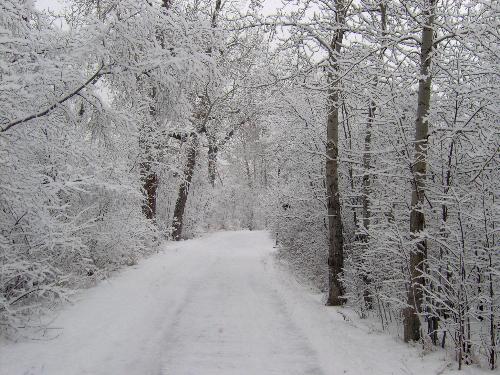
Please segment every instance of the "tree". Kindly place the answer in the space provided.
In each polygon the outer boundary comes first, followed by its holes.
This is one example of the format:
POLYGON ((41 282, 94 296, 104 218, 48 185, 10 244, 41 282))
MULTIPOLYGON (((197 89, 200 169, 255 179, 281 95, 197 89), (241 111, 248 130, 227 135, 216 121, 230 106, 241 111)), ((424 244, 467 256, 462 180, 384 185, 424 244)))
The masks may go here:
POLYGON ((0 116, 0 142, 2 146, 0 173, 3 177, 0 189, 0 261, 2 265, 0 276, 0 325, 2 332, 15 336, 19 327, 23 325, 44 307, 66 299, 71 289, 92 284, 118 267, 134 264, 138 258, 155 251, 156 228, 142 213, 144 198, 142 193, 141 166, 143 151, 148 149, 151 171, 158 171, 160 162, 170 156, 160 135, 171 127, 173 119, 184 125, 189 121, 179 115, 187 105, 185 83, 207 73, 207 62, 192 38, 203 33, 185 31, 200 30, 200 26, 177 11, 167 15, 158 7, 142 3, 124 1, 96 10, 93 2, 77 1, 66 19, 71 32, 66 32, 54 26, 50 16, 40 13, 28 2, 9 1, 0 11, 0 27, 5 38, 5 46, 0 53, 0 96, 3 104, 0 116), (143 124, 151 124, 150 117, 156 117, 146 136, 143 124), (153 114, 151 92, 158 87, 164 89, 156 91, 153 114), (157 33, 164 35, 165 48, 158 43, 157 33))
POLYGON ((329 255, 328 259, 329 271, 329 292, 327 304, 333 306, 341 305, 345 302, 343 298, 344 290, 340 280, 340 276, 342 272, 344 263, 344 247, 343 230, 340 198, 338 165, 339 145, 339 116, 341 89, 338 58, 341 52, 346 25, 346 14, 349 6, 341 0, 335 2, 336 25, 337 29, 332 37, 329 54, 330 64, 330 70, 328 74, 329 87, 328 94, 329 107, 327 125, 326 166, 325 170, 326 174, 327 197, 329 240, 329 255))
MULTIPOLYGON (((241 86, 247 78, 249 68, 255 59, 259 34, 255 35, 251 33, 243 35, 236 31, 230 31, 233 22, 230 18, 230 9, 231 3, 224 3, 218 0, 212 6, 212 1, 200 2, 193 4, 192 9, 193 14, 200 18, 200 22, 208 22, 209 37, 202 45, 207 56, 213 61, 217 74, 207 75, 204 80, 196 83, 193 88, 192 102, 193 112, 190 120, 192 128, 189 132, 175 133, 175 138, 184 142, 197 137, 199 141, 189 144, 188 150, 196 145, 200 146, 200 150, 196 151, 200 157, 206 153, 201 151, 201 146, 206 146, 207 169, 208 182, 213 195, 218 194, 215 190, 218 172, 217 163, 219 152, 248 120, 253 115, 250 110, 242 105, 242 100, 250 103, 249 91, 241 86), (225 6, 229 8, 226 12, 225 6)), ((200 162, 200 158, 196 159, 189 151, 183 173, 185 178, 181 179, 172 222, 173 236, 177 240, 182 238, 182 230, 190 189, 186 187, 187 177, 191 181, 197 166, 200 162)))
POLYGON ((196 157, 198 150, 198 136, 196 133, 192 133, 189 137, 190 138, 187 143, 187 155, 183 178, 180 186, 177 200, 175 204, 173 224, 172 238, 177 241, 181 239, 184 217, 187 200, 196 162, 196 157))
POLYGON ((425 196, 425 186, 427 163, 428 131, 432 76, 430 69, 434 44, 434 31, 433 27, 436 0, 425 0, 422 12, 425 19, 423 25, 420 58, 420 74, 418 90, 417 107, 415 126, 414 158, 413 171, 414 177, 411 200, 410 231, 415 241, 416 247, 410 253, 410 284, 408 290, 408 306, 404 313, 404 338, 406 342, 420 339, 420 320, 418 315, 421 311, 423 296, 423 270, 427 256, 427 245, 425 239, 420 238, 425 226, 425 219, 423 211, 425 196))

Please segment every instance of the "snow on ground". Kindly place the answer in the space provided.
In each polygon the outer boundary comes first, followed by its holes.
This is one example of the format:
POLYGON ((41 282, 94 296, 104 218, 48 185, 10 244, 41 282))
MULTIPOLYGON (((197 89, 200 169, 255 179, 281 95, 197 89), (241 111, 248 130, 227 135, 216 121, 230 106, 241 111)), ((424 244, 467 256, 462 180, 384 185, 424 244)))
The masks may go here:
MULTIPOLYGON (((200 239, 165 245, 162 252, 118 274, 94 288, 80 293, 77 303, 62 310, 53 322, 53 326, 63 328, 59 336, 50 340, 4 343, 0 347, 0 374, 5 375, 101 375, 341 375, 458 374, 455 363, 445 360, 443 351, 421 358, 418 348, 411 348, 385 334, 371 332, 367 327, 344 320, 341 309, 325 307, 320 300, 295 282, 292 277, 275 265, 272 259, 272 242, 267 232, 218 232, 200 239)), ((459 374, 482 374, 491 373, 470 367, 459 374)))

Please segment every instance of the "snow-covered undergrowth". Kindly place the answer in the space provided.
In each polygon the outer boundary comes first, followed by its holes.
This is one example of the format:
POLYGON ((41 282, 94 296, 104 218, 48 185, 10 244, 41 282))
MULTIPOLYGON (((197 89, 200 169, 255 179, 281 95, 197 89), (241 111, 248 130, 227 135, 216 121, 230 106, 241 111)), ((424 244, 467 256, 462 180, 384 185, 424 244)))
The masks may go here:
POLYGON ((127 154, 124 150, 106 151, 101 145, 87 140, 84 130, 76 128, 69 129, 63 124, 54 124, 41 132, 17 132, 8 137, 0 137, 1 150, 6 150, 0 159, 0 224, 0 335, 30 334, 25 329, 38 325, 37 320, 47 306, 65 300, 72 290, 91 285, 106 276, 109 272, 128 264, 132 264, 144 255, 154 251, 155 228, 142 217, 141 208, 140 180, 138 174, 128 173, 127 154))

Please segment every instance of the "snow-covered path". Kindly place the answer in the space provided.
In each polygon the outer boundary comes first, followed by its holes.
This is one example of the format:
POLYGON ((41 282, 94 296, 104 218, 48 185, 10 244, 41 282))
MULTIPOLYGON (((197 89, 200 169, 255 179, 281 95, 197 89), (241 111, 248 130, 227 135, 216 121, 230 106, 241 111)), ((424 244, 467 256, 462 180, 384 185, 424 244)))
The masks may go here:
POLYGON ((34 341, 0 345, 0 374, 95 375, 280 375, 435 374, 445 369, 447 363, 435 358, 427 362, 418 357, 416 349, 412 349, 383 334, 372 333, 366 328, 355 326, 334 309, 323 306, 320 300, 299 286, 287 275, 275 267, 271 257, 272 243, 266 232, 221 232, 199 239, 168 245, 164 251, 117 275, 96 287, 81 293, 78 302, 62 311, 51 326, 62 328, 59 336, 48 341, 34 341))
POLYGON ((272 274, 268 273, 266 255, 269 251, 269 242, 265 236, 246 233, 229 233, 212 237, 217 246, 208 246, 203 253, 208 255, 206 259, 199 259, 190 270, 196 277, 187 290, 189 297, 185 300, 170 323, 162 358, 162 374, 288 374, 293 375, 320 374, 314 352, 299 330, 291 321, 282 298, 273 286, 272 274))

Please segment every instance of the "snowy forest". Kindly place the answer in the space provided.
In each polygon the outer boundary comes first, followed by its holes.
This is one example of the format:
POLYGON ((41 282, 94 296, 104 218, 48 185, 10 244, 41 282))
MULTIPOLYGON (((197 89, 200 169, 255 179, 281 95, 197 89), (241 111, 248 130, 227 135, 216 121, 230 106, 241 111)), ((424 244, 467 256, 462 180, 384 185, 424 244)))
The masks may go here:
MULTIPOLYGON (((73 302, 73 296, 153 257, 167 244, 186 244, 209 233, 228 231, 266 232, 272 239, 272 261, 285 268, 299 284, 322 296, 320 303, 327 311, 352 312, 352 319, 371 322, 381 335, 422 352, 447 351, 456 370, 498 371, 500 344, 500 252, 499 248, 500 114, 500 4, 494 0, 80 0, 52 1, 0 0, 0 343, 37 339, 46 315, 73 302)), ((209 374, 201 372, 165 372, 165 374, 209 374)))

